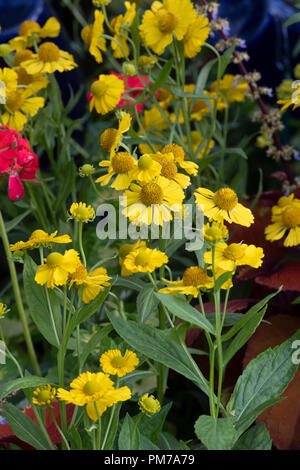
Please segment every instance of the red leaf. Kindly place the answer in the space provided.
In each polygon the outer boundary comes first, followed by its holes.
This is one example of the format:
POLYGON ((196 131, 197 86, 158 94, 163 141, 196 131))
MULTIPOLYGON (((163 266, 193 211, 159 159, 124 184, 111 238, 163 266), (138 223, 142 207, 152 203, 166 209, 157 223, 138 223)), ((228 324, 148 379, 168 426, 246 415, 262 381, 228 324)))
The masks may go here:
MULTIPOLYGON (((300 379, 300 367, 294 378, 282 395, 286 399, 281 402, 274 405, 266 410, 258 417, 257 422, 264 422, 269 432, 274 445, 281 450, 300 449, 300 437, 299 433, 300 427, 300 403, 299 399, 300 379)), ((268 320, 271 324, 262 323, 248 342, 246 351, 243 362, 244 369, 249 362, 262 352, 270 347, 272 348, 280 344, 292 336, 300 327, 300 318, 289 315, 268 316, 268 320)))
POLYGON ((260 284, 264 285, 270 288, 277 289, 283 284, 283 291, 300 291, 300 264, 299 260, 289 260, 284 264, 280 267, 278 271, 268 276, 264 276, 264 275, 256 277, 256 282, 260 284))

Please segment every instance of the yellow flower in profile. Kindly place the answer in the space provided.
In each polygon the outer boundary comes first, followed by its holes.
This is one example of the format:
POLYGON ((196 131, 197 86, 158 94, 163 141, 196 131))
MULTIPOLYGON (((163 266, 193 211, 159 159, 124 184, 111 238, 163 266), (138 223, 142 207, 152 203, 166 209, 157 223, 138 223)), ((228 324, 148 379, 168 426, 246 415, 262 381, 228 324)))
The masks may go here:
POLYGON ((28 87, 27 89, 17 88, 8 95, 6 99, 6 108, 2 114, 1 117, 3 124, 7 124, 9 127, 18 131, 22 131, 27 121, 29 116, 32 117, 38 113, 39 109, 43 107, 45 102, 45 98, 41 97, 32 96, 32 92, 28 87))
MULTIPOLYGON (((236 82, 235 76, 230 74, 225 74, 219 83, 219 90, 225 99, 228 103, 235 102, 241 102, 245 100, 245 94, 248 88, 248 85, 246 81, 241 81, 236 82)), ((210 91, 216 91, 217 87, 217 81, 214 81, 210 87, 210 91)))
POLYGON ((88 223, 93 221, 95 217, 95 212, 93 208, 89 205, 87 207, 86 203, 78 202, 80 203, 72 203, 72 204, 69 211, 72 218, 76 219, 80 222, 88 223))
POLYGON ((178 294, 191 295, 196 298, 199 294, 199 290, 204 288, 207 289, 211 289, 214 284, 213 277, 208 275, 206 270, 197 266, 193 266, 186 269, 183 274, 182 279, 178 281, 165 281, 172 286, 170 286, 159 290, 160 293, 164 293, 174 295, 178 294))
POLYGON ((89 106, 90 112, 95 108, 98 114, 106 114, 113 110, 117 105, 120 100, 121 96, 124 92, 124 82, 120 79, 114 75, 110 75, 100 74, 98 80, 94 81, 91 86, 90 90, 92 97, 89 106))
POLYGON ((39 406, 44 406, 49 405, 54 401, 56 394, 56 389, 51 387, 48 383, 48 385, 42 385, 36 389, 33 393, 34 397, 32 399, 32 403, 39 406))
POLYGON ((131 220, 133 224, 138 225, 145 224, 150 225, 152 222, 156 225, 163 225, 164 222, 168 222, 175 217, 182 217, 183 213, 183 209, 182 202, 184 198, 184 192, 178 185, 160 175, 154 180, 148 183, 142 183, 138 184, 132 183, 129 189, 125 191, 124 195, 126 199, 120 202, 122 206, 126 206, 122 213, 131 220))
POLYGON ((208 26, 208 18, 202 14, 196 17, 193 22, 189 25, 188 29, 183 39, 184 49, 184 55, 189 58, 195 57, 200 51, 203 45, 208 37, 210 32, 210 28, 208 26))
POLYGON ((300 244, 300 199, 294 198, 294 194, 292 194, 288 197, 279 198, 278 204, 272 207, 272 223, 266 227, 265 232, 266 239, 273 242, 282 238, 286 235, 283 244, 287 247, 296 246, 300 244))
POLYGON ((110 181, 112 177, 116 176, 115 181, 109 186, 117 190, 123 190, 129 187, 132 180, 131 172, 137 163, 133 156, 126 152, 119 152, 109 158, 111 160, 104 160, 99 162, 99 166, 103 167, 107 167, 107 174, 100 177, 96 180, 96 183, 100 182, 101 186, 107 185, 110 181))
POLYGON ((130 173, 131 179, 140 182, 148 182, 152 181, 155 177, 160 175, 162 167, 159 162, 155 161, 155 154, 144 154, 138 159, 137 164, 134 168, 130 173))
POLYGON ((107 275, 107 269, 100 267, 92 271, 88 272, 86 268, 83 264, 80 264, 74 273, 70 274, 70 289, 73 284, 80 288, 83 285, 82 294, 82 301, 87 304, 97 297, 100 292, 104 287, 109 285, 108 281, 112 278, 107 275))
POLYGON ((42 28, 38 23, 34 21, 28 20, 22 23, 19 29, 19 36, 12 39, 9 42, 12 50, 18 51, 24 49, 28 47, 32 47, 35 43, 39 43, 43 39, 49 37, 53 38, 59 36, 60 32, 60 25, 58 21, 55 17, 50 17, 46 22, 42 28))
POLYGON ((124 261, 129 253, 136 250, 140 248, 146 248, 147 246, 145 241, 138 240, 136 243, 127 243, 122 245, 119 250, 119 263, 121 267, 121 276, 125 277, 130 275, 133 274, 130 270, 129 272, 124 265, 124 261))
POLYGON ((106 129, 101 135, 100 140, 100 144, 105 151, 110 152, 110 156, 114 158, 114 156, 122 138, 122 135, 129 130, 131 123, 132 119, 129 113, 121 112, 121 119, 119 120, 118 129, 110 128, 106 129))
POLYGON ((120 350, 116 349, 114 350, 110 350, 102 354, 99 360, 100 361, 100 365, 104 373, 111 375, 117 375, 118 377, 122 377, 135 369, 139 365, 139 360, 136 354, 128 349, 123 356, 120 350))
POLYGON ((60 72, 69 71, 78 66, 74 61, 73 56, 69 53, 60 49, 57 45, 52 42, 45 42, 39 46, 36 54, 33 54, 31 58, 23 62, 22 61, 22 66, 27 72, 29 74, 53 73, 57 71, 60 72))
POLYGON ((75 272, 79 264, 80 264, 79 253, 73 249, 65 251, 64 255, 57 252, 53 252, 46 257, 45 263, 39 266, 34 279, 38 284, 42 285, 46 284, 48 288, 53 288, 57 286, 65 285, 68 281, 70 274, 75 272))
POLYGON ((211 223, 207 223, 204 227, 204 239, 210 242, 218 242, 224 240, 228 237, 228 231, 227 227, 223 224, 223 222, 212 221, 211 223))
POLYGON ((157 54, 160 55, 164 53, 166 47, 173 42, 173 37, 175 36, 177 40, 182 40, 187 32, 190 24, 192 24, 196 17, 196 13, 190 0, 163 0, 163 2, 154 1, 151 6, 151 10, 147 10, 143 15, 142 22, 139 28, 143 43, 157 54))
POLYGON ((135 250, 130 252, 124 259, 124 266, 128 272, 133 273, 141 273, 152 272, 156 269, 168 263, 168 258, 166 254, 156 249, 152 249, 145 247, 140 247, 135 250))
POLYGON ((190 177, 186 175, 179 173, 178 169, 173 152, 167 153, 166 152, 162 153, 159 152, 151 157, 158 162, 161 166, 161 170, 160 174, 167 179, 174 182, 179 185, 182 189, 186 189, 191 183, 190 177))
POLYGON ((0 68, 0 81, 4 83, 5 89, 5 96, 7 96, 10 92, 15 91, 18 83, 18 76, 15 70, 12 69, 7 67, 3 67, 5 68, 0 68))
POLYGON ((10 245, 10 251, 14 251, 30 249, 38 248, 41 246, 49 248, 55 243, 70 243, 73 241, 69 235, 65 235, 57 236, 58 230, 49 235, 44 230, 38 229, 33 232, 29 238, 27 242, 20 241, 10 245))
POLYGON ((230 188, 221 188, 214 193, 210 190, 202 187, 197 189, 195 193, 196 204, 202 208, 203 208, 204 214, 206 216, 211 220, 221 221, 225 220, 230 223, 234 222, 235 223, 248 227, 255 221, 251 211, 238 202, 237 194, 230 188))
POLYGON ((173 143, 171 144, 165 145, 161 151, 162 154, 168 153, 172 153, 174 157, 174 160, 178 166, 185 170, 189 175, 197 175, 199 166, 195 163, 191 161, 185 159, 185 153, 183 148, 177 144, 173 143))
POLYGON ((98 10, 94 10, 94 23, 90 25, 84 27, 81 32, 81 36, 84 42, 89 45, 89 50, 90 54, 94 57, 97 63, 102 63, 103 61, 102 51, 106 51, 107 47, 106 46, 106 40, 102 36, 104 29, 103 25, 104 21, 104 17, 103 13, 98 10))
POLYGON ((152 415, 160 411, 161 406, 158 400, 153 397, 155 396, 147 394, 146 392, 140 399, 138 403, 141 410, 141 411, 149 414, 152 415))
POLYGON ((7 308, 7 306, 1 302, 0 303, 0 319, 4 318, 5 314, 9 311, 7 308))
POLYGON ((130 28, 136 15, 136 4, 133 2, 125 1, 124 4, 126 8, 126 11, 124 15, 118 15, 117 17, 113 18, 110 25, 113 31, 114 40, 111 41, 111 47, 115 58, 123 58, 125 53, 127 57, 130 51, 127 42, 128 35, 128 31, 130 28))
POLYGON ((115 388, 113 382, 108 375, 101 372, 98 373, 84 372, 71 382, 70 387, 71 387, 70 392, 60 387, 57 391, 57 397, 61 400, 79 406, 87 405, 86 410, 88 415, 92 420, 97 421, 98 419, 98 414, 94 403, 96 403, 100 416, 105 412, 107 408, 120 401, 126 401, 131 398, 131 391, 127 386, 119 388, 115 388))
POLYGON ((138 66, 142 69, 147 70, 157 63, 157 58, 148 56, 146 55, 141 55, 138 60, 138 66))
MULTIPOLYGON (((215 256, 214 260, 216 268, 219 268, 225 271, 234 271, 236 266, 248 265, 254 268, 259 268, 262 264, 262 259, 264 256, 263 249, 254 245, 249 245, 242 243, 241 244, 235 243, 227 244, 224 242, 218 242, 215 248, 215 256)), ((212 249, 204 254, 204 260, 207 264, 212 265, 212 249)))

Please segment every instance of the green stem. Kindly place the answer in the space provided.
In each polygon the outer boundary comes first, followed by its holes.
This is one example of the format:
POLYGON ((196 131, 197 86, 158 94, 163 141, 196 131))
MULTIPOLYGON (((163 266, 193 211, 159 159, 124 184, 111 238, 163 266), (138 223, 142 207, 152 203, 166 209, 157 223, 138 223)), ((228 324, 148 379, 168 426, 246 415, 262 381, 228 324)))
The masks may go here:
POLYGON ((36 198, 32 187, 29 183, 26 183, 26 189, 27 189, 30 196, 30 198, 32 202, 37 215, 37 219, 42 226, 45 231, 48 232, 48 225, 45 219, 44 215, 36 198))
POLYGON ((62 438, 64 443, 67 450, 71 450, 68 442, 64 434, 58 424, 53 412, 52 407, 48 405, 48 409, 51 417, 53 421, 55 426, 62 438))
POLYGON ((20 377, 23 377, 23 374, 22 369, 18 361, 17 360, 10 351, 6 343, 1 325, 0 326, 0 337, 5 347, 5 350, 7 354, 14 363, 15 363, 19 373, 20 377))
POLYGON ((96 401, 95 400, 94 404, 98 417, 98 423, 97 434, 97 438, 96 449, 99 450, 100 450, 101 442, 101 417, 99 409, 96 401))
POLYGON ((79 221, 78 235, 78 239, 79 245, 80 250, 83 262, 83 263, 86 267, 86 259, 83 247, 82 235, 83 231, 83 222, 81 221, 79 221))
POLYGON ((40 369, 35 352, 27 320, 24 309, 17 276, 15 265, 12 259, 10 250, 9 243, 1 210, 0 211, 0 231, 10 273, 12 284, 16 302, 17 307, 24 332, 24 336, 31 362, 35 371, 38 376, 41 376, 41 372, 40 369))
POLYGON ((35 405, 33 403, 32 406, 33 410, 38 422, 41 429, 48 443, 52 450, 56 450, 56 448, 51 439, 49 435, 45 425, 42 420, 40 415, 39 410, 37 410, 35 405))

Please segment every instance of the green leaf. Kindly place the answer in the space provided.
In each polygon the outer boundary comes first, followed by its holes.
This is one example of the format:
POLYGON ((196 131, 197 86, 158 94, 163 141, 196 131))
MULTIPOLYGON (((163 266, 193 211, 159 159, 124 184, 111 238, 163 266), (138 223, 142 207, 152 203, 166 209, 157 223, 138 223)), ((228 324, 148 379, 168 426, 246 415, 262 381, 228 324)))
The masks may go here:
POLYGON ((79 308, 74 314, 71 320, 69 330, 73 331, 76 326, 89 319, 99 308, 105 300, 110 290, 111 286, 109 286, 101 291, 96 298, 89 303, 79 308))
POLYGON ((197 79, 194 92, 196 95, 204 89, 208 79, 209 74, 212 68, 216 63, 218 59, 212 59, 204 65, 201 69, 197 79))
POLYGON ((237 438, 236 431, 232 422, 231 418, 219 418, 217 419, 211 416, 203 415, 198 418, 195 424, 195 432, 197 436, 207 448, 209 450, 230 450, 233 446, 237 438))
POLYGON ((283 25, 283 27, 287 28, 288 27, 298 22, 300 22, 300 12, 299 12, 295 14, 286 21, 283 25))
POLYGON ((234 273, 230 271, 231 272, 226 272, 222 274, 222 275, 217 278, 214 287, 214 292, 218 292, 220 290, 224 283, 226 283, 230 278, 231 280, 232 276, 234 273))
POLYGON ((225 367, 234 355, 242 348, 254 333, 257 328, 261 322, 267 309, 266 305, 264 308, 259 311, 253 316, 249 320, 243 327, 231 342, 226 350, 223 361, 225 367))
POLYGON ((300 338, 300 328, 292 337, 273 349, 269 348, 250 362, 237 382, 230 400, 233 418, 236 428, 240 434, 246 430, 263 410, 265 405, 270 406, 270 402, 274 402, 278 400, 292 379, 297 369, 297 365, 293 364, 291 355, 292 345, 293 341, 300 338))
POLYGON ((7 233, 20 224, 20 222, 32 212, 32 209, 28 209, 17 216, 10 221, 6 223, 5 224, 6 231, 7 233))
POLYGON ((160 433, 157 444, 160 450, 178 450, 179 448, 179 443, 177 439, 171 434, 167 432, 162 432, 164 433, 160 433))
POLYGON ((137 306, 138 318, 141 323, 145 323, 147 320, 151 315, 156 308, 158 304, 158 300, 154 294, 154 287, 151 285, 140 291, 137 297, 137 306))
POLYGON ((5 403, 7 404, 2 405, 2 413, 5 419, 6 419, 15 435, 20 439, 33 447, 37 450, 52 450, 50 445, 42 433, 40 427, 22 411, 10 403, 5 403))
POLYGON ((111 314, 107 314, 110 320, 118 334, 131 346, 138 351, 150 358, 161 363, 186 377, 194 383, 203 391, 208 395, 209 391, 207 380, 206 380, 189 353, 178 343, 169 339, 163 332, 147 325, 121 319, 115 317, 111 314))
POLYGON ((75 181, 76 169, 75 165, 73 161, 69 161, 62 166, 59 171, 60 178, 62 178, 58 182, 58 186, 59 190, 57 196, 54 206, 54 211, 58 210, 61 204, 64 204, 64 202, 70 194, 75 181))
POLYGON ((120 402, 115 404, 106 411, 103 415, 101 421, 102 424, 101 429, 101 445, 103 450, 110 450, 113 448, 118 428, 119 422, 119 418, 120 410, 123 402, 120 402))
POLYGON ((133 431, 134 431, 134 422, 133 420, 128 413, 127 413, 123 421, 123 423, 120 432, 118 442, 118 449, 121 450, 139 450, 140 446, 140 434, 138 428, 136 428, 134 435, 133 442, 131 443, 133 431))
POLYGON ((159 450, 159 449, 155 444, 154 445, 150 439, 142 434, 140 434, 140 450, 159 450))
POLYGON ((220 76, 222 77, 229 63, 233 53, 236 46, 234 45, 233 45, 224 52, 221 57, 220 62, 220 76))
POLYGON ((259 423, 254 426, 241 436, 235 444, 233 450, 271 450, 272 446, 272 442, 269 434, 264 423, 259 423))
POLYGON ((162 87, 167 80, 169 76, 172 69, 173 63, 173 58, 170 58, 168 61, 161 70, 156 80, 151 88, 150 95, 152 97, 153 97, 156 91, 161 87, 162 87))
POLYGON ((172 406, 172 402, 171 402, 161 408, 158 412, 151 416, 144 415, 139 423, 139 429, 142 434, 150 439, 153 443, 157 443, 158 438, 160 433, 162 429, 166 418, 172 406))
POLYGON ((95 333, 84 346, 80 355, 80 368, 82 369, 88 356, 95 350, 95 348, 100 346, 103 339, 107 337, 112 330, 113 329, 111 325, 107 325, 95 333))
POLYGON ((46 291, 46 287, 38 284, 34 281, 34 278, 38 267, 29 255, 25 255, 23 274, 23 278, 25 295, 29 310, 30 315, 33 321, 41 333, 49 343, 55 346, 58 346, 57 339, 61 337, 61 310, 59 300, 52 289, 48 289, 48 293, 54 320, 54 326, 51 319, 46 291))
POLYGON ((19 390, 33 387, 35 388, 40 386, 41 385, 45 385, 49 384, 49 379, 40 377, 32 376, 28 376, 20 378, 19 378, 9 382, 4 385, 1 390, 0 396, 0 400, 7 396, 7 395, 11 393, 19 390))
POLYGON ((213 334, 215 333, 214 329, 212 325, 199 311, 194 308, 186 301, 178 297, 175 297, 169 294, 157 293, 155 294, 158 298, 172 314, 198 327, 203 329, 208 332, 213 334))
POLYGON ((140 291, 146 287, 147 285, 145 282, 135 277, 134 279, 126 278, 118 276, 119 277, 113 277, 113 282, 114 286, 119 286, 127 288, 132 290, 139 291, 140 291))

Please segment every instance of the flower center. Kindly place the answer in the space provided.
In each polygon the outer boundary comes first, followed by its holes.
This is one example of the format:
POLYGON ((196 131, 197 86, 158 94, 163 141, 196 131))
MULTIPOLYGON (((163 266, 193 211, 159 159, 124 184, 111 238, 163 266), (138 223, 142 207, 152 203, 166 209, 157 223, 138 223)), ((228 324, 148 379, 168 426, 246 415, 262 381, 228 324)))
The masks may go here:
POLYGON ((157 402, 151 395, 150 397, 144 398, 143 401, 143 406, 145 409, 146 410, 151 413, 155 413, 156 412, 158 408, 157 402))
POLYGON ((159 160, 159 162, 161 165, 162 166, 161 175, 168 179, 173 179, 176 177, 177 173, 177 167, 175 163, 165 158, 163 158, 159 160))
POLYGON ((293 228, 300 225, 300 206, 296 207, 297 206, 289 206, 284 209, 284 210, 282 214, 282 218, 284 225, 288 228, 293 228))
POLYGON ((98 81, 93 82, 90 89, 92 94, 93 95, 99 98, 103 96, 105 93, 107 89, 107 83, 104 82, 104 81, 96 80, 98 81))
POLYGON ((218 227, 214 225, 214 226, 209 227, 206 231, 205 235, 208 237, 209 237, 214 240, 219 240, 223 238, 223 234, 221 229, 218 227))
POLYGON ((112 159, 112 164, 113 170, 117 173, 126 173, 131 170, 134 166, 134 160, 132 156, 129 153, 125 152, 118 152, 112 159))
POLYGON ((84 281, 87 277, 88 273, 86 268, 83 264, 79 266, 74 273, 70 274, 70 278, 75 280, 78 281, 84 281))
POLYGON ((19 110, 22 106, 24 102, 24 99, 21 93, 17 91, 12 91, 7 98, 6 103, 6 104, 11 111, 14 112, 19 110))
POLYGON ((144 155, 143 155, 139 158, 138 163, 139 168, 143 170, 146 170, 150 168, 153 162, 153 160, 150 155, 146 154, 144 155))
POLYGON ((158 27, 161 32, 165 34, 169 34, 173 32, 176 27, 178 23, 178 21, 176 17, 164 7, 161 7, 156 13, 156 14, 158 18, 158 27))
POLYGON ((42 403, 45 402, 46 402, 51 399, 51 392, 48 390, 41 390, 38 395, 37 398, 38 401, 42 403))
POLYGON ((46 42, 39 46, 38 51, 38 55, 39 59, 43 62, 54 62, 58 60, 60 53, 59 49, 54 43, 48 42, 46 42))
POLYGON ((161 188, 157 183, 153 182, 150 182, 145 184, 142 188, 141 193, 141 200, 143 204, 147 206, 151 206, 153 204, 161 204, 163 200, 163 192, 161 188))
POLYGON ((75 212, 74 215, 77 219, 82 220, 86 220, 90 218, 91 216, 91 212, 90 207, 86 207, 86 206, 81 205, 77 207, 75 212))
POLYGON ((48 256, 46 260, 48 266, 53 267, 61 265, 61 264, 63 260, 63 255, 57 252, 54 252, 49 255, 48 256))
POLYGON ((40 25, 36 22, 34 21, 28 20, 24 22, 23 22, 19 29, 19 35, 22 36, 30 36, 34 33, 36 33, 40 31, 41 29, 40 25))
POLYGON ((238 202, 238 198, 236 194, 232 189, 228 188, 220 188, 214 195, 213 200, 215 204, 215 205, 224 210, 226 210, 230 211, 235 208, 238 202))
POLYGON ((18 76, 18 85, 29 85, 33 80, 33 75, 27 73, 27 72, 23 67, 19 67, 16 69, 15 70, 18 76))
POLYGON ((36 230, 31 234, 30 239, 30 240, 38 238, 38 239, 42 238, 46 238, 47 236, 46 232, 42 231, 44 230, 39 229, 37 230, 36 230))
POLYGON ((144 266, 148 263, 149 257, 147 253, 141 252, 135 258, 135 265, 137 266, 139 265, 144 266))
POLYGON ((108 128, 101 134, 100 143, 102 147, 105 151, 110 152, 112 148, 115 144, 116 139, 118 132, 116 129, 112 128, 108 128))
POLYGON ((101 388, 100 384, 95 380, 90 380, 84 385, 83 390, 86 395, 92 395, 95 393, 99 392, 101 388))
POLYGON ((31 50, 27 49, 23 49, 21 50, 16 52, 14 59, 14 65, 17 66, 18 66, 24 61, 31 59, 33 54, 31 50))
POLYGON ((116 368, 120 368, 124 366, 125 358, 121 356, 117 356, 111 359, 111 365, 116 368))
POLYGON ((175 161, 184 161, 184 158, 185 156, 183 148, 177 144, 172 143, 174 144, 169 144, 164 147, 161 152, 164 154, 168 153, 172 153, 175 159, 175 161))
POLYGON ((245 247, 241 246, 242 245, 235 243, 231 243, 224 251, 224 256, 228 259, 235 261, 243 257, 245 252, 245 247))
POLYGON ((182 280, 183 284, 186 286, 196 286, 194 287, 200 286, 206 283, 208 279, 208 276, 205 270, 200 267, 191 267, 186 269, 183 275, 182 280))

